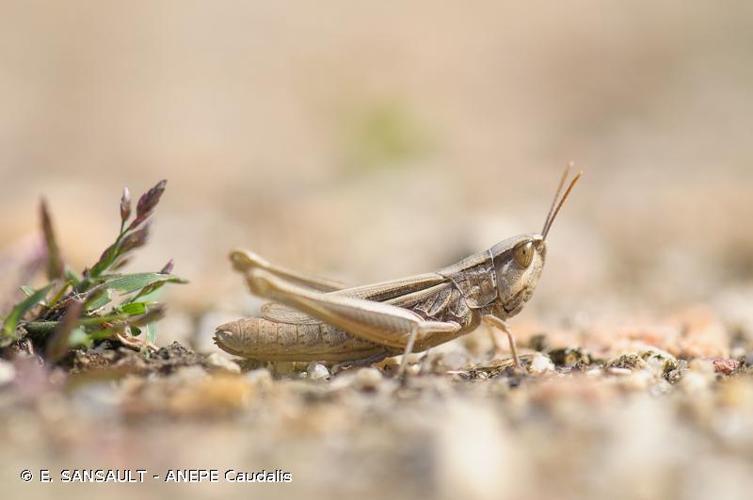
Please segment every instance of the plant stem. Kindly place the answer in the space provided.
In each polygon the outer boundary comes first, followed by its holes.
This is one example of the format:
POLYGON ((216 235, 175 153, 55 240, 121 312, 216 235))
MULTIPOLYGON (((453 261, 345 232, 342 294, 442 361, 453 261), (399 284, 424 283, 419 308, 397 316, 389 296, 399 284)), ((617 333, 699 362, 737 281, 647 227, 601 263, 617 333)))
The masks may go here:
MULTIPOLYGON (((29 334, 50 334, 59 325, 60 321, 31 321, 21 324, 29 334)), ((84 318, 79 321, 79 325, 84 326, 94 326, 106 323, 125 320, 129 318, 129 315, 116 314, 112 315, 91 318, 84 318)))

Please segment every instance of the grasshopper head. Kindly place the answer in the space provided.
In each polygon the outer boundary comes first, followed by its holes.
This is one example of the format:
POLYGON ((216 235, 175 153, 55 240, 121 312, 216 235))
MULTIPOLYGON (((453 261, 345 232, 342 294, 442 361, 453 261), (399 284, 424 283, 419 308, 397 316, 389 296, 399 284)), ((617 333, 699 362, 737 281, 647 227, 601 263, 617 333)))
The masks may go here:
POLYGON ((539 234, 525 234, 510 238, 499 243, 492 247, 491 252, 494 264, 499 302, 507 317, 517 314, 523 306, 531 297, 540 277, 544 265, 546 254, 546 244, 543 236, 539 234))
POLYGON ((502 316, 509 317, 517 314, 531 297, 541 275, 546 256, 546 238, 552 225, 564 203, 583 173, 581 171, 571 180, 563 195, 562 190, 569 175, 572 163, 565 170, 556 193, 549 210, 541 233, 524 234, 503 241, 495 245, 490 251, 494 264, 499 301, 499 304, 503 311, 498 311, 502 316))

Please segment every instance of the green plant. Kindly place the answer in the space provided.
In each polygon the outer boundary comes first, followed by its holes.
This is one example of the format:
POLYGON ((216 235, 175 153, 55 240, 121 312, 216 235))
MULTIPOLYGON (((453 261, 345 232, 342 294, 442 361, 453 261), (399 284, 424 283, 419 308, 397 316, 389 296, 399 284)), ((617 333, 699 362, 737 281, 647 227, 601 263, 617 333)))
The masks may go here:
POLYGON ((173 263, 169 261, 160 272, 117 273, 128 261, 134 251, 146 244, 149 235, 150 219, 166 187, 164 179, 140 197, 133 215, 129 189, 124 189, 120 202, 120 229, 114 243, 106 248, 96 263, 79 274, 70 269, 62 259, 46 202, 42 201, 40 210, 42 231, 46 245, 47 283, 36 289, 21 287, 26 297, 13 307, 4 319, 0 333, 0 349, 28 337, 50 362, 60 361, 72 347, 90 346, 104 339, 115 339, 132 346, 144 345, 154 340, 153 323, 164 315, 164 306, 153 300, 155 292, 168 283, 187 283, 172 273, 173 263))

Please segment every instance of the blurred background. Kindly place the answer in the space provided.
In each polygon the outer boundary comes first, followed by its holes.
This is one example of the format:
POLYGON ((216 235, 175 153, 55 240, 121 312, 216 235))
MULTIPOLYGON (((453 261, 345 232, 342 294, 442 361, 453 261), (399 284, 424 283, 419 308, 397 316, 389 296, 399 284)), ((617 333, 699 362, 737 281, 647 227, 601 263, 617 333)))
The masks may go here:
POLYGON ((159 268, 169 256, 193 285, 172 290, 174 307, 195 313, 219 307, 237 308, 246 292, 227 266, 226 253, 234 246, 248 247, 278 263, 360 283, 434 269, 515 233, 539 230, 563 165, 571 160, 587 173, 552 232, 549 261, 533 309, 586 307, 610 294, 623 293, 654 306, 703 299, 722 285, 751 279, 753 238, 744 223, 753 215, 750 131, 753 127, 752 8, 749 2, 726 2, 724 7, 671 2, 514 2, 437 3, 433 2, 211 2, 4 2, 0 28, 0 154, 0 239, 6 249, 35 231, 38 199, 48 197, 67 258, 80 268, 91 263, 117 231, 117 200, 123 185, 138 193, 165 177, 170 184, 157 216, 152 245, 131 268, 159 268))
POLYGON ((586 174, 552 230, 547 266, 535 297, 517 322, 550 321, 589 322, 605 317, 631 318, 658 315, 703 302, 727 320, 753 327, 753 299, 752 166, 753 94, 753 4, 742 0, 716 3, 670 1, 432 2, 153 1, 149 2, 0 0, 0 245, 9 256, 20 251, 37 230, 37 206, 41 195, 48 199, 66 258, 79 269, 92 264, 117 232, 119 191, 128 185, 135 196, 165 177, 169 187, 156 215, 152 242, 129 269, 159 270, 168 258, 176 259, 175 272, 192 283, 166 292, 170 311, 161 328, 160 344, 180 337, 201 348, 215 325, 258 307, 226 260, 231 247, 248 247, 276 263, 358 284, 433 270, 516 233, 539 231, 564 164, 572 160, 586 174))

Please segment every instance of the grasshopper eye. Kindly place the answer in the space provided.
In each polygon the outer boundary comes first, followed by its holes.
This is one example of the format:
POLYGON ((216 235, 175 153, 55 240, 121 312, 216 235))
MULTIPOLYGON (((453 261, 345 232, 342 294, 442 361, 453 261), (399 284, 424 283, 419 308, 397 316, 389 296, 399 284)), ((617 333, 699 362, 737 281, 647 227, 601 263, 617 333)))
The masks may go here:
POLYGON ((529 241, 518 244, 513 250, 513 256, 516 263, 523 268, 526 268, 531 265, 533 259, 534 253, 533 243, 529 241))

